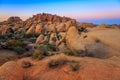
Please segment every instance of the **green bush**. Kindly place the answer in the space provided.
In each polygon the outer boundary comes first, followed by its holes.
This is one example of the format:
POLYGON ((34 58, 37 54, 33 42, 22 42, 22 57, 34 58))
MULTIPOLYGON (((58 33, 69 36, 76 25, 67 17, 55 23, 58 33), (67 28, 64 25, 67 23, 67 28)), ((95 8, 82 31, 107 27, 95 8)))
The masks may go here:
POLYGON ((33 43, 37 42, 36 41, 36 38, 30 38, 29 41, 33 43))
POLYGON ((19 40, 9 40, 8 43, 9 47, 10 46, 16 47, 19 46, 23 47, 27 45, 23 42, 25 41, 19 40))
POLYGON ((23 48, 19 46, 16 47, 15 46, 13 50, 19 54, 20 55, 24 54, 25 51, 27 51, 23 48))
POLYGON ((29 38, 34 37, 34 33, 27 33, 23 36, 26 38, 29 38))
POLYGON ((33 54, 32 57, 35 59, 42 59, 44 56, 44 54, 41 50, 37 49, 36 49, 33 54))
POLYGON ((57 51, 59 49, 57 47, 48 43, 44 43, 40 44, 40 47, 42 47, 46 49, 48 51, 57 51))

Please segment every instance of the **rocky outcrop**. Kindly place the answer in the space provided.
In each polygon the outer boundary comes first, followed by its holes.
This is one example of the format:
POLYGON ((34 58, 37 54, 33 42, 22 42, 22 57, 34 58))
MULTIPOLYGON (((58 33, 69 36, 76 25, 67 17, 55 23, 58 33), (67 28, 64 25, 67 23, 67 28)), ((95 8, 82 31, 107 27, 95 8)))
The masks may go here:
POLYGON ((8 23, 14 23, 21 22, 23 20, 19 18, 21 17, 9 17, 7 20, 8 23))
POLYGON ((41 14, 33 15, 33 17, 26 20, 26 23, 29 23, 27 22, 32 23, 35 22, 33 23, 44 22, 53 22, 51 23, 58 22, 65 22, 70 20, 70 18, 66 17, 61 17, 56 15, 46 14, 48 13, 43 13, 41 14), (34 22, 32 22, 32 21, 33 21, 34 22))

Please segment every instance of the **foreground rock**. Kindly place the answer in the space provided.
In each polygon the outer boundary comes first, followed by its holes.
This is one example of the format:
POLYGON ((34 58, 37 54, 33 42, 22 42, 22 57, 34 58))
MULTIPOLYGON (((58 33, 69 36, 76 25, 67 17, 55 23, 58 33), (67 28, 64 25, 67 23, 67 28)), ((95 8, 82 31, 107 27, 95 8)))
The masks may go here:
POLYGON ((0 79, 3 80, 24 80, 22 79, 29 80, 95 80, 119 80, 120 78, 120 59, 119 57, 115 57, 108 59, 104 59, 90 58, 86 57, 86 58, 69 57, 62 54, 60 55, 53 56, 39 61, 35 61, 29 58, 25 58, 17 61, 17 63, 15 62, 9 62, 0 67, 0 79), (72 64, 74 63, 66 63, 59 66, 57 67, 56 65, 54 68, 50 68, 48 65, 48 64, 50 60, 58 60, 62 61, 64 60, 76 62, 77 60, 77 64, 79 64, 77 71, 73 71, 71 66, 70 64, 74 65, 72 64), (28 68, 24 68, 24 71, 23 68, 19 66, 22 65, 23 61, 28 61, 33 64, 33 66, 28 68), (27 74, 24 74, 25 73, 27 74))
POLYGON ((120 55, 120 47, 118 43, 120 43, 120 36, 118 35, 120 32, 120 30, 118 29, 105 29, 107 28, 100 30, 102 29, 98 30, 100 29, 95 30, 93 29, 92 31, 85 33, 83 32, 79 35, 76 27, 73 26, 72 28, 71 26, 67 33, 66 38, 67 45, 69 49, 73 51, 75 54, 75 52, 78 53, 83 53, 85 55, 93 54, 93 56, 105 58, 106 57, 110 57, 116 55, 120 55))
POLYGON ((4 64, 4 65, 0 67, 0 80, 23 80, 23 77, 24 73, 22 68, 17 65, 19 64, 15 63, 17 62, 11 61, 4 64))

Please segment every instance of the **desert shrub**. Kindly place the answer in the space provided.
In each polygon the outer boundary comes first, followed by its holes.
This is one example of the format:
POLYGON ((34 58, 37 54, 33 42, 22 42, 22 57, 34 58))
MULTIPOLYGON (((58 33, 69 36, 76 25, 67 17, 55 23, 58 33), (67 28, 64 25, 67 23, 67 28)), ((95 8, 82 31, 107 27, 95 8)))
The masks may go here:
POLYGON ((59 49, 55 46, 50 44, 45 42, 45 43, 40 44, 40 47, 44 47, 46 50, 51 51, 57 51, 59 49))
POLYGON ((52 51, 57 51, 57 47, 53 45, 49 44, 45 45, 47 46, 47 50, 52 51))
POLYGON ((91 53, 90 53, 85 56, 91 57, 95 57, 95 55, 91 53))
POLYGON ((34 52, 27 51, 25 52, 23 53, 25 54, 20 55, 19 58, 27 57, 31 57, 33 53, 34 52))
POLYGON ((80 66, 79 62, 75 61, 73 61, 69 64, 72 71, 77 71, 80 67, 80 66))
POLYGON ((37 42, 36 41, 36 38, 30 38, 29 41, 33 43, 37 42))
POLYGON ((27 33, 23 36, 26 38, 29 38, 34 37, 34 33, 27 33))
POLYGON ((86 56, 88 53, 87 49, 83 50, 81 50, 74 52, 73 56, 77 56, 80 57, 78 56, 82 57, 86 56))
POLYGON ((3 39, 4 37, 1 33, 0 35, 0 39, 3 39))
POLYGON ((23 61, 22 63, 22 67, 25 68, 31 68, 29 67, 33 66, 31 62, 27 61, 23 61))
POLYGON ((67 63, 68 60, 65 58, 60 58, 56 59, 53 59, 48 62, 48 67, 50 68, 54 68, 59 67, 67 63))
POLYGON ((36 33, 34 33, 34 37, 39 37, 40 34, 36 33))
POLYGON ((32 58, 37 59, 42 59, 44 56, 44 54, 41 50, 37 49, 36 49, 33 54, 32 57, 32 58))
POLYGON ((68 50, 67 50, 63 52, 65 55, 72 56, 74 55, 72 51, 68 50))
POLYGON ((13 46, 14 47, 19 46, 23 47, 27 45, 23 42, 25 41, 19 40, 9 40, 8 43, 9 46, 13 46))
POLYGON ((84 27, 79 27, 78 30, 79 33, 84 32, 88 32, 88 30, 84 27))
POLYGON ((23 52, 27 51, 23 48, 19 46, 16 47, 15 46, 13 50, 19 54, 20 55, 25 53, 23 52))

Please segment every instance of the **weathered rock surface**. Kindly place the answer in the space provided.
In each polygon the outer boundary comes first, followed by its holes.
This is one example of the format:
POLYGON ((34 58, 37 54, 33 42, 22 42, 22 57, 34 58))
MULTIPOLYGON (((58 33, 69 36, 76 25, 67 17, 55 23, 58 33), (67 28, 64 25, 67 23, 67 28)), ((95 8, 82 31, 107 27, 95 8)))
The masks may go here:
POLYGON ((0 80, 23 80, 24 79, 23 74, 24 76, 24 72, 23 69, 19 66, 18 65, 16 62, 12 61, 5 63, 4 65, 0 67, 0 80))
POLYGON ((66 35, 66 41, 68 48, 72 50, 74 52, 80 51, 83 50, 84 51, 85 50, 85 46, 81 41, 79 38, 80 38, 80 35, 79 35, 77 30, 75 26, 71 26, 73 27, 70 27, 66 35))
POLYGON ((103 59, 91 58, 85 57, 87 58, 82 58, 66 56, 62 54, 58 55, 57 55, 41 60, 37 61, 33 61, 33 60, 29 58, 25 58, 20 60, 16 62, 8 62, 2 66, 0 68, 0 79, 3 80, 24 80, 22 79, 29 80, 95 80, 119 80, 120 78, 120 58, 118 57, 113 57, 109 59, 103 59), (53 59, 54 60, 61 59, 65 59, 70 61, 74 60, 78 62, 79 65, 80 63, 79 69, 76 71, 72 71, 70 65, 66 63, 67 64, 62 65, 59 67, 53 68, 49 68, 48 66, 48 62, 53 59), (23 70, 20 66, 20 64, 21 66, 23 61, 28 61, 33 64, 33 66, 29 68, 27 68, 23 70))
POLYGON ((37 38, 36 43, 37 44, 42 43, 44 39, 44 35, 41 35, 37 38))
POLYGON ((94 30, 87 33, 82 33, 80 36, 77 32, 77 29, 74 27, 70 27, 70 28, 67 33, 66 38, 67 45, 69 49, 70 49, 74 52, 78 52, 85 51, 85 53, 90 54, 94 54, 94 56, 99 57, 106 58, 104 57, 109 57, 115 55, 120 55, 119 53, 120 51, 120 46, 117 44, 120 42, 120 38, 118 34, 120 33, 120 30, 118 29, 110 29, 98 30, 94 30), (110 38, 113 37, 115 38, 110 38))

